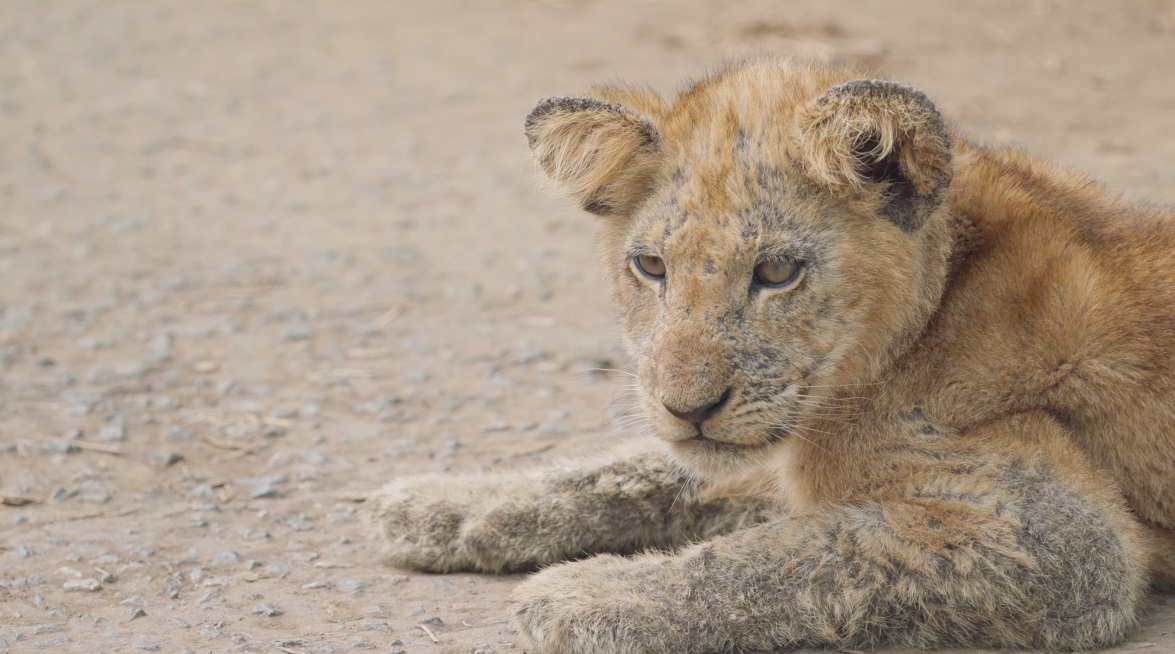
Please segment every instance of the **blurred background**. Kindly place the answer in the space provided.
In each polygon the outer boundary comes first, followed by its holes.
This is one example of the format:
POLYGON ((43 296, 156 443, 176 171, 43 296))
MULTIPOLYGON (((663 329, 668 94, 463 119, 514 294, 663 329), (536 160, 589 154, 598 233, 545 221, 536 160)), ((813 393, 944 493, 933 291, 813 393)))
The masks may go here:
MULTIPOLYGON (((457 1, 7 0, 0 4, 0 600, 0 652, 255 651, 521 651, 504 605, 516 577, 424 576, 385 567, 359 516, 363 496, 397 475, 527 465, 598 448, 635 432, 623 426, 624 357, 592 250, 593 218, 542 193, 520 132, 524 115, 543 96, 573 94, 595 81, 635 81, 669 94, 731 58, 765 51, 854 63, 923 88, 962 130, 981 142, 1012 143, 1085 172, 1136 198, 1175 202, 1175 3, 1165 1, 986 0, 977 2, 530 0, 457 1)), ((1137 642, 1175 649, 1173 608, 1157 597, 1137 642)))

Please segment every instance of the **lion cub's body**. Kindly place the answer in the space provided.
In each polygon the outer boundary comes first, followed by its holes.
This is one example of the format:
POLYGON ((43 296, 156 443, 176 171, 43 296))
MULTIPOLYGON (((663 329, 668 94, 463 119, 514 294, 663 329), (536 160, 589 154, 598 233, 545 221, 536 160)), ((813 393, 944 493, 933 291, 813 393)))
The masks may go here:
POLYGON ((669 453, 640 449, 546 471, 397 481, 381 496, 376 513, 395 562, 427 569, 518 570, 594 553, 689 546, 672 555, 604 556, 548 569, 516 593, 518 623, 542 652, 704 652, 802 645, 951 644, 1085 648, 1118 642, 1128 634, 1147 583, 1175 583, 1175 213, 1122 202, 1097 185, 1012 151, 976 147, 949 130, 925 95, 896 83, 858 80, 852 71, 781 61, 756 61, 729 69, 694 86, 671 103, 636 89, 596 88, 596 98, 553 98, 537 106, 526 123, 531 149, 560 190, 603 218, 602 254, 640 381, 642 406, 669 453), (787 281, 762 277, 765 263, 795 272, 787 281))

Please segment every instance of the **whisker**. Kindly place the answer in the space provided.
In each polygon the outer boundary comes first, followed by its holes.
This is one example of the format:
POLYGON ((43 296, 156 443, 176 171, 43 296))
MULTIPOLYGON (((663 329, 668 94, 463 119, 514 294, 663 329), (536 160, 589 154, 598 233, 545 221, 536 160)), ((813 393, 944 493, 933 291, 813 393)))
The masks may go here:
POLYGON ((632 372, 619 369, 605 368, 588 368, 575 373, 578 374, 587 374, 603 372, 604 373, 619 373, 639 380, 639 376, 632 372))

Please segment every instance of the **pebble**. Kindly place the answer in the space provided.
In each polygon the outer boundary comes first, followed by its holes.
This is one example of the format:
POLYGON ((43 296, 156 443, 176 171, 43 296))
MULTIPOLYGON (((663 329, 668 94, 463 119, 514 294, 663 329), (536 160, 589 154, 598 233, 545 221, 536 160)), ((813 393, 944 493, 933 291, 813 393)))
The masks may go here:
POLYGON ((104 503, 109 501, 112 497, 112 493, 111 489, 101 482, 94 480, 88 480, 81 483, 75 492, 78 499, 88 502, 97 503, 104 503))
POLYGON ((268 602, 262 602, 254 607, 251 612, 252 614, 261 615, 272 617, 283 615, 285 611, 275 604, 268 602))
POLYGON ((227 550, 221 552, 214 557, 211 562, 211 565, 224 565, 238 563, 241 561, 241 557, 239 553, 233 550, 227 550))
POLYGON ((77 446, 70 442, 66 441, 50 441, 38 444, 38 450, 44 453, 51 454, 56 454, 73 453, 78 451, 77 446))
POLYGON ((58 633, 63 631, 63 626, 59 623, 48 623, 35 626, 33 634, 38 635, 50 633, 58 633))
POLYGON ((474 647, 471 654, 495 654, 495 650, 491 646, 487 644, 481 644, 474 647))
POLYGON ((172 426, 166 433, 166 439, 173 441, 189 441, 194 439, 197 435, 196 431, 188 427, 178 426, 172 426))
POLYGON ((455 588, 457 586, 450 581, 446 579, 440 579, 433 582, 432 587, 435 589, 450 589, 455 588))
POLYGON ((286 427, 279 425, 271 424, 264 427, 261 434, 266 437, 279 437, 284 436, 287 432, 286 427))
POLYGON ((98 430, 97 437, 98 441, 103 442, 116 442, 125 440, 126 431, 125 426, 121 421, 104 425, 98 430))
POLYGON ((184 460, 184 456, 182 453, 171 451, 155 451, 150 454, 150 457, 158 462, 165 467, 169 467, 184 460))
POLYGON ((256 487, 251 493, 251 499, 257 499, 275 498, 281 496, 281 491, 272 485, 264 484, 256 487))
POLYGON ((432 616, 418 620, 418 624, 427 624, 444 625, 443 621, 440 617, 436 616, 432 616))
POLYGON ((212 500, 219 499, 215 491, 208 483, 198 485, 187 492, 186 495, 187 499, 196 500, 212 500))
POLYGON ((312 339, 317 331, 311 326, 298 325, 285 328, 282 332, 282 339, 289 341, 304 341, 312 339))
POLYGON ((139 607, 132 607, 127 610, 128 617, 128 621, 133 620, 140 617, 144 617, 147 615, 145 610, 139 607))
POLYGON ((133 647, 136 649, 146 651, 161 651, 161 646, 144 639, 135 640, 133 647))
POLYGON ((94 592, 99 590, 103 587, 101 583, 98 579, 90 578, 66 581, 63 585, 63 589, 67 592, 94 592))

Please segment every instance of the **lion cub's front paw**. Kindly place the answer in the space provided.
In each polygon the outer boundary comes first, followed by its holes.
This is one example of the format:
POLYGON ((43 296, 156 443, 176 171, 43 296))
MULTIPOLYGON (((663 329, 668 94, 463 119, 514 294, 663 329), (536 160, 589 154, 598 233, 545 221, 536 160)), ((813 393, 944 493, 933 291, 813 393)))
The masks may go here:
POLYGON ((461 537, 464 526, 478 508, 453 493, 450 480, 437 476, 422 476, 394 482, 383 489, 372 499, 374 506, 371 517, 377 529, 386 539, 388 556, 394 565, 435 572, 444 572, 473 568, 473 561, 461 537))
POLYGON ((671 610, 675 618, 687 618, 680 609, 675 610, 672 592, 662 577, 660 557, 648 556, 632 559, 609 555, 603 555, 582 561, 553 566, 533 576, 518 587, 512 597, 516 623, 534 645, 536 651, 543 654, 588 654, 601 653, 684 654, 698 649, 690 644, 687 625, 690 621, 675 625, 670 618, 671 610))
POLYGON ((462 476, 428 475, 407 478, 389 484, 375 496, 370 516, 377 530, 384 536, 390 561, 395 565, 434 572, 448 572, 460 570, 496 572, 532 569, 561 557, 557 537, 540 533, 540 524, 562 524, 551 516, 549 507, 539 500, 538 481, 525 475, 499 474, 462 476))

